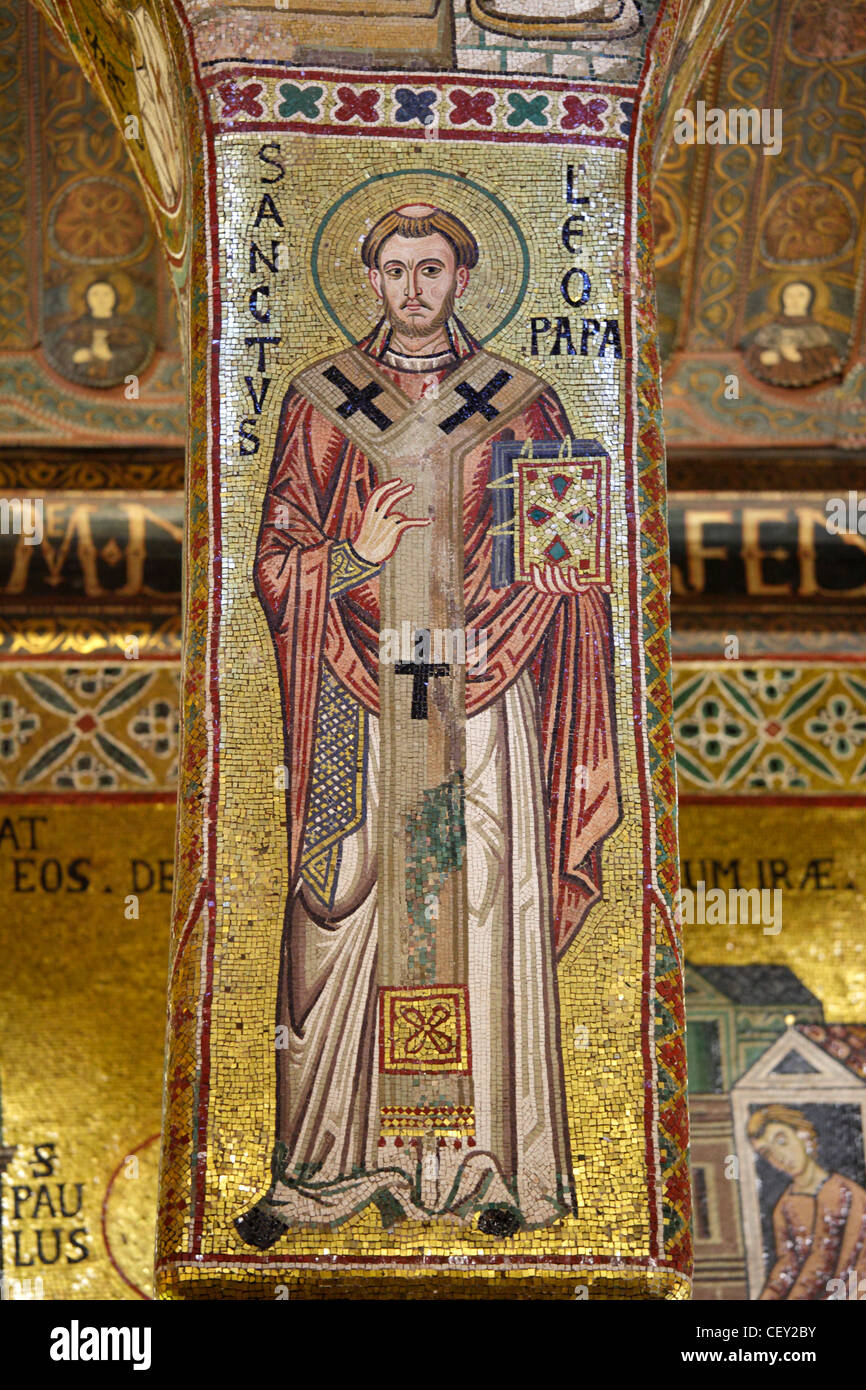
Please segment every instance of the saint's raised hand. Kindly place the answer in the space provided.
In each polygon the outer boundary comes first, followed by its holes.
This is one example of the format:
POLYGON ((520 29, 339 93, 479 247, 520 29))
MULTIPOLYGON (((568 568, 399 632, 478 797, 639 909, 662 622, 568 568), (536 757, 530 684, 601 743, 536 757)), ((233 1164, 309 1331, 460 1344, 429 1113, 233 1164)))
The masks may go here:
POLYGON ((430 519, 411 518, 391 509, 414 490, 414 484, 396 478, 378 486, 372 491, 365 507, 358 533, 351 545, 360 558, 370 564, 379 565, 393 555, 404 532, 411 528, 431 525, 430 519))

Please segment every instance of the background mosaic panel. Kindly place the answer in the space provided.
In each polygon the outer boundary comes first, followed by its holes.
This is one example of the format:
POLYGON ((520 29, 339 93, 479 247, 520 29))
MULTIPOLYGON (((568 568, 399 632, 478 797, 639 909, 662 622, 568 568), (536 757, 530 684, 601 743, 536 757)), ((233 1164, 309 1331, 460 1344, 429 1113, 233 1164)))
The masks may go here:
POLYGON ((862 665, 782 664, 753 666, 731 661, 727 669, 712 665, 694 667, 678 663, 674 705, 677 723, 679 781, 682 794, 733 793, 763 795, 771 792, 819 795, 863 796, 865 759, 857 753, 866 738, 866 682, 862 665))
POLYGON ((4 290, 0 314, 0 442, 29 441, 55 444, 164 441, 181 444, 186 434, 186 402, 177 313, 169 273, 130 159, 129 129, 117 131, 59 32, 23 0, 10 0, 2 7, 2 52, 6 79, 0 86, 0 107, 14 157, 4 165, 4 290))
POLYGON ((27 667, 2 665, 0 671, 0 784, 5 791, 17 792, 172 791, 176 788, 179 721, 177 708, 178 674, 176 665, 135 664, 120 657, 124 664, 71 666, 40 663, 27 667))
POLYGON ((759 441, 767 448, 836 446, 849 451, 862 448, 864 436, 863 359, 863 145, 866 133, 862 103, 866 68, 861 9, 855 4, 838 9, 806 0, 749 0, 733 18, 728 38, 691 101, 677 100, 668 112, 661 142, 667 151, 655 192, 661 339, 664 358, 667 443, 677 446, 699 439, 704 447, 745 447, 759 441), (783 137, 777 155, 767 158, 756 144, 676 144, 672 138, 675 106, 695 111, 700 100, 705 111, 757 109, 779 115, 783 137), (793 329, 802 347, 808 337, 817 349, 810 369, 802 361, 787 371, 761 359, 772 337, 793 329), (730 375, 738 380, 737 398, 730 395, 730 375))
MULTIPOLYGON (((759 888, 774 884, 782 894, 780 930, 769 933, 753 922, 698 922, 686 926, 686 986, 695 1216, 695 1298, 701 1300, 756 1299, 771 1278, 778 1298, 824 1299, 828 1280, 837 1276, 838 1253, 833 1246, 815 1284, 795 1283, 802 1266, 775 1269, 785 1252, 773 1236, 773 1210, 785 1211, 787 1177, 752 1142, 748 1128, 754 1114, 764 1111, 777 1133, 803 1145, 802 1162, 812 1161, 835 1182, 863 1187, 863 1105, 866 1094, 866 935, 863 906, 866 872, 860 851, 861 806, 798 799, 794 792, 783 805, 771 798, 720 805, 697 799, 680 807, 683 883, 690 886, 759 888)), ((805 1211, 799 1251, 804 1258, 817 1249, 814 1211, 805 1211)))
POLYGON ((152 1252, 156 1210, 164 1027, 164 986, 172 880, 175 799, 110 799, 86 790, 72 794, 6 798, 0 823, 0 949, 3 954, 0 1155, 2 1159, 2 1272, 5 1298, 131 1299, 152 1297, 152 1252))
MULTIPOLYGON (((95 866, 118 888, 153 886, 142 896, 138 944, 112 901, 88 891, 84 930, 76 896, 65 946, 54 952, 86 981, 101 967, 106 939, 126 942, 138 964, 124 983, 113 976, 103 982, 108 1019, 85 1053, 99 1070, 112 1055, 136 1070, 110 1091, 119 1111, 111 1116, 108 1090, 99 1082, 94 1110, 86 1103, 80 1067, 62 1069, 53 1033, 82 1026, 75 993, 51 1004, 40 1071, 45 1081, 37 1097, 15 1080, 31 1076, 32 1013, 45 1007, 39 962, 19 961, 20 1001, 4 1003, 4 1127, 0 1142, 15 1152, 3 1178, 4 1270, 11 1298, 18 1297, 13 1280, 42 1278, 47 1297, 135 1297, 111 1266, 99 1230, 99 1211, 111 1174, 106 1158, 118 1164, 108 1204, 107 1239, 119 1266, 142 1293, 150 1293, 150 1242, 156 1218, 156 1136, 159 1119, 164 958, 146 928, 153 911, 167 918, 174 827, 173 806, 115 806, 111 810, 122 840, 140 848, 136 883, 122 855, 95 866), (53 1228, 73 1232, 83 1225, 88 1235, 75 1238, 89 1250, 78 1266, 64 1263, 79 1253, 63 1234, 61 1260, 55 1265, 14 1263, 39 1257, 36 1231, 42 1229, 43 1254, 54 1255, 53 1228), (86 1179, 80 1217, 52 1220, 49 1199, 60 1212, 58 1185, 63 1179, 66 1210, 77 1207, 77 1183, 86 1179), (33 1153, 34 1144, 54 1143, 60 1162, 50 1179, 33 1153), (138 1041, 150 1040, 139 1057, 123 1045, 133 1010, 138 1041), (124 1178, 122 1163, 141 1142, 139 1179, 124 1178), (33 1211, 40 1184, 30 1171, 35 1164, 50 1187, 36 1220, 33 1211), (19 1195, 20 1220, 14 1221, 14 1186, 29 1188, 32 1196, 19 1195)), ((809 1043, 828 1050, 827 1069, 841 1083, 845 1075, 832 1067, 857 1066, 858 1033, 866 1013, 866 942, 856 849, 859 810, 817 809, 822 837, 791 853, 801 842, 803 808, 754 804, 744 825, 740 806, 686 806, 680 816, 685 880, 732 881, 731 863, 739 861, 744 886, 760 883, 758 860, 786 860, 790 881, 801 882, 814 851, 821 859, 826 880, 786 895, 783 931, 771 938, 752 926, 687 928, 687 991, 696 1212, 695 1297, 702 1301, 749 1297, 740 1184, 724 1174, 735 1148, 731 1088, 793 1028, 797 1050, 809 1043)), ((8 923, 23 912, 54 915, 64 900, 41 889, 25 899, 12 892, 14 859, 30 858, 30 816, 48 816, 49 825, 35 824, 39 859, 80 857, 93 843, 88 821, 101 826, 106 803, 87 811, 80 803, 71 807, 26 802, 9 809, 19 850, 5 834, 3 893, 8 923)), ((778 1088, 805 1073, 775 1070, 772 1061, 760 1103, 798 1103, 778 1088)), ((4 959, 18 959, 21 949, 10 932, 2 940, 4 959)), ((763 1250, 759 1225, 749 1248, 763 1250)), ((841 1089, 860 1086, 856 1069, 841 1089)), ((810 1069, 820 1063, 810 1050, 810 1069)))
MULTIPOLYGON (((665 602, 666 570, 656 357, 653 340, 646 184, 642 182, 638 199, 630 183, 625 198, 638 226, 636 323, 632 322, 629 304, 625 363, 637 357, 641 363, 639 389, 643 412, 634 444, 634 461, 641 473, 639 497, 623 499, 622 482, 632 464, 629 419, 624 436, 617 433, 623 417, 622 399, 615 400, 623 385, 596 366, 594 385, 605 399, 604 425, 598 412, 587 411, 587 422, 596 428, 580 436, 593 438, 602 432, 620 489, 614 501, 616 538, 623 539, 628 521, 635 520, 631 538, 636 540, 639 518, 641 549, 647 572, 640 596, 644 603, 638 640, 646 640, 646 704, 633 709, 625 702, 619 711, 621 726, 628 726, 633 713, 645 715, 647 727, 647 745, 628 749, 624 756, 631 803, 618 835, 604 850, 616 870, 628 859, 630 872, 624 878, 638 885, 644 876, 636 854, 648 830, 639 817, 636 781, 650 773, 654 779, 652 807, 658 818, 659 887, 655 901, 643 901, 648 939, 655 939, 659 996, 650 1002, 628 987, 648 966, 636 950, 630 928, 623 928, 607 1003, 611 1042, 626 1019, 633 1025, 639 1012, 644 1049, 638 1067, 636 1048, 629 1062, 635 1068, 623 1084, 640 1093, 640 1067, 657 1076, 665 1096, 657 1131, 653 1124, 646 1127, 647 1162, 652 1168, 657 1144, 662 1176, 650 1222, 661 1218, 665 1228, 649 1238, 648 1253, 653 1259, 664 1250, 676 1270, 687 1269, 686 1230, 688 1195, 684 1166, 685 1121, 680 1098, 682 1082, 682 1021, 679 1006, 678 944, 668 922, 665 902, 675 887, 675 847, 670 766, 669 697, 665 602), (656 1040, 654 1058, 648 1028, 650 1011, 655 1010, 656 1040)), ((346 137, 368 163, 380 145, 391 121, 395 137, 423 142, 428 167, 440 168, 442 137, 462 140, 460 164, 467 163, 470 149, 482 146, 487 123, 492 137, 506 136, 514 150, 515 132, 525 147, 538 146, 538 171, 543 165, 541 150, 552 151, 553 141, 566 135, 574 147, 595 153, 601 143, 607 151, 603 159, 587 155, 583 171, 592 182, 606 168, 612 187, 623 188, 623 159, 617 164, 617 151, 625 152, 635 110, 628 89, 617 91, 603 81, 635 83, 656 15, 654 5, 629 6, 628 25, 610 33, 593 31, 582 35, 591 46, 588 78, 597 85, 580 92, 556 88, 556 77, 575 74, 562 63, 563 54, 549 33, 550 7, 538 6, 531 35, 516 42, 507 36, 495 48, 500 77, 496 78, 486 58, 449 52, 450 29, 438 22, 452 7, 443 3, 425 7, 425 16, 436 21, 428 36, 432 65, 446 68, 456 60, 457 71, 484 73, 484 82, 468 81, 446 92, 440 83, 372 82, 367 71, 343 83, 326 72, 322 81, 306 85, 287 80, 276 95, 285 110, 274 111, 273 120, 299 118, 298 124, 326 121, 354 134, 346 137), (512 63, 509 53, 516 49, 529 63, 512 63), (437 48, 441 35, 447 34, 446 42, 437 48)), ((193 418, 189 502, 192 531, 189 550, 187 660, 183 698, 186 735, 181 776, 182 813, 175 912, 177 927, 174 958, 172 1031, 178 1047, 169 1065, 168 1088, 171 1121, 188 1104, 188 1064, 182 1049, 190 1030, 182 1001, 196 998, 195 961, 203 940, 204 881, 198 878, 202 864, 208 876, 227 866, 217 912, 232 901, 236 890, 230 857, 217 864, 213 852, 226 853, 219 840, 206 842, 207 828, 200 820, 198 807, 209 793, 211 767, 206 760, 218 752, 216 740, 208 748, 204 734, 215 727, 215 716, 242 716, 234 731, 262 730, 262 712, 246 703, 250 687, 260 679, 273 681, 261 667, 263 628, 250 626, 250 642, 243 623, 252 612, 244 587, 250 573, 230 575, 233 564, 250 557, 249 533, 243 542, 230 530, 235 521, 231 499, 241 479, 224 468, 217 484, 222 490, 219 507, 213 492, 212 515, 229 520, 224 538, 205 535, 206 487, 217 481, 217 457, 206 460, 203 441, 208 409, 221 394, 211 381, 209 396, 204 376, 205 352, 215 340, 205 313, 204 287, 212 268, 204 264, 201 241, 191 241, 193 293, 189 296, 193 418), (219 641, 207 624, 207 595, 219 589, 224 577, 234 606, 225 613, 219 641), (206 693, 202 679, 210 641, 215 652, 232 659, 206 693), (221 571, 206 572, 210 542, 214 541, 221 571), (241 650, 232 646, 238 634, 245 640, 241 650), (227 542, 225 553, 218 553, 221 540, 227 542), (247 689, 238 675, 245 668, 247 689)), ((86 68, 119 114, 133 104, 145 125, 145 138, 134 156, 171 257, 177 283, 186 284, 183 235, 187 224, 178 215, 191 174, 202 207, 202 168, 195 149, 189 169, 178 139, 181 106, 167 54, 173 43, 183 71, 189 71, 188 56, 173 18, 168 23, 155 6, 142 6, 131 15, 124 13, 103 46, 95 41, 100 25, 93 7, 84 0, 70 9, 78 10, 75 40, 86 68)), ((228 55, 218 48, 226 32, 198 5, 190 4, 188 37, 213 74, 213 115, 226 127, 217 138, 222 141, 230 129, 240 136, 249 116, 271 118, 269 72, 264 82, 254 73, 249 81, 226 68, 213 72, 228 55)), ((227 379, 226 413, 241 440, 252 441, 265 451, 272 447, 274 423, 271 404, 264 408, 264 383, 259 383, 261 394, 248 388, 254 417, 233 415, 244 396, 242 362, 239 354, 227 379)), ((616 660, 623 690, 631 690, 629 661, 642 662, 623 640, 629 617, 640 608, 636 581, 628 592, 624 549, 613 556, 612 602, 619 643, 616 660)), ((185 1218, 176 1185, 164 1182, 163 1233, 169 1247, 187 1225, 197 1250, 205 1233, 200 1188, 196 1188, 192 1213, 185 1218)), ((614 1113, 609 1079, 604 1075, 603 1055, 589 1056, 586 1083, 571 1092, 571 1110, 607 1116, 614 1113)), ((675 36, 679 35, 678 61, 681 66, 686 35, 681 22, 689 6, 667 6, 650 87, 655 98, 675 36)), ((243 778, 232 765, 233 744, 230 737, 223 746, 220 733, 220 768, 229 774, 220 784, 223 806, 234 813, 243 778)), ((627 1114, 626 1133, 592 1135, 594 1144, 614 1143, 625 1174, 640 1126, 627 1114)), ((165 1150, 166 1174, 183 1170, 187 1140, 185 1126, 170 1124, 165 1150)), ((642 1241, 627 1183, 615 1218, 625 1231, 629 1251, 642 1241)), ((607 291, 612 321, 622 301, 625 271, 634 269, 626 257, 621 268, 612 263, 607 291)), ((610 931, 627 919, 636 921, 638 903, 609 897, 602 906, 616 910, 610 931)), ((610 1170, 597 1147, 590 1156, 587 1192, 593 1192, 610 1170)), ((236 8, 243 50, 257 58, 255 25, 236 8)), ((314 301, 301 295, 298 339, 311 342, 315 324, 303 315, 314 301)), ((596 976, 595 961, 581 961, 567 987, 577 1000, 583 974, 596 976)), ((231 293, 223 298, 221 291, 232 283, 232 266, 227 266, 219 294, 228 316, 244 312, 231 293)), ((640 1288, 640 1276, 625 1276, 617 1270, 608 1281, 608 1287, 633 1292, 640 1288)), ((570 355, 568 329, 556 325, 556 350, 547 354, 551 359, 570 355)), ((654 1293, 679 1295, 684 1287, 678 1277, 655 1280, 654 1293)), ((502 325, 500 348, 526 355, 525 346, 518 347, 514 329, 502 325)), ((601 1230, 600 1241, 613 1249, 609 1258, 620 1268, 621 1253, 615 1232, 601 1230)), ((305 365, 297 356, 292 366, 280 363, 282 379, 274 382, 274 394, 285 388, 288 372, 305 365)), ((477 50, 485 49, 490 17, 479 13, 477 50)), ((222 948, 234 943, 219 941, 220 957, 213 962, 217 971, 229 970, 231 953, 222 948)), ((279 797, 271 795, 265 802, 279 827, 279 797)), ((568 377, 551 360, 548 373, 565 387, 568 377)), ((241 168, 232 175, 221 174, 225 190, 234 188, 233 178, 244 182, 241 168)), ((387 30, 389 4, 384 0, 379 15, 383 40, 387 30)), ((581 404, 573 391, 568 402, 571 415, 581 415, 581 404)), ((552 257, 549 248, 536 259, 546 274, 552 257)), ((528 287, 536 305, 543 304, 544 293, 534 284, 528 287)), ((195 1176, 203 1175, 209 1159, 202 1148, 195 1176)), ((330 349, 329 327, 319 328, 319 342, 330 349)), ((197 115, 190 99, 186 113, 193 129, 197 115)), ((279 893, 279 877, 271 874, 271 898, 279 893)), ((639 580, 636 549, 629 581, 639 580)), ((647 1180, 637 1177, 633 1187, 643 1195, 647 1180)), ((261 324, 267 322, 260 301, 255 316, 261 324)), ((646 178, 646 150, 641 155, 641 179, 646 178)), ((582 936, 584 951, 594 937, 589 931, 582 936)), ((226 1040, 225 1057, 239 1040, 226 1040)), ((246 830, 241 825, 235 832, 239 845, 246 830)), ((330 55, 322 51, 316 59, 326 65, 330 55)), ((236 887, 239 895, 247 888, 242 876, 236 887)), ((480 177, 491 163, 489 159, 476 170, 480 177)), ((613 329, 606 329, 606 342, 614 343, 613 329)), ((257 754, 271 751, 265 738, 257 754)), ((542 232, 533 229, 536 252, 542 232)), ((464 29, 461 36, 471 48, 471 35, 464 29)), ((593 1226, 589 1201, 584 1217, 593 1226)), ((578 46, 574 55, 582 60, 586 52, 578 46)), ((227 1193, 222 1190, 213 1199, 224 1202, 227 1193)), ((258 800, 250 801, 253 822, 258 800)), ((526 193, 518 188, 512 195, 519 200, 526 193)), ((193 85, 186 81, 181 88, 192 93, 193 85)), ((249 1291, 256 1291, 255 1279, 248 1280, 249 1291)), ((308 144, 314 132, 309 129, 304 133, 308 144)), ((210 281, 210 291, 216 295, 216 281, 210 281)), ((580 1072, 580 1061, 574 1063, 574 1076, 580 1072)), ((594 1228, 589 1244, 598 1244, 594 1228)), ((707 6, 701 5, 701 18, 706 18, 707 6)), ((212 1019, 203 1020, 206 1034, 212 1019)), ((582 334, 592 336, 584 322, 582 334)), ((200 1131, 196 1143, 208 1137, 200 1131)), ((629 1170, 629 1185, 637 1174, 629 1170)), ((606 1277, 599 1273, 599 1290, 606 1277)), ((330 36, 322 31, 326 48, 330 36)), ((219 463, 226 464, 226 448, 219 463)), ((378 52, 375 66, 384 59, 378 52)))

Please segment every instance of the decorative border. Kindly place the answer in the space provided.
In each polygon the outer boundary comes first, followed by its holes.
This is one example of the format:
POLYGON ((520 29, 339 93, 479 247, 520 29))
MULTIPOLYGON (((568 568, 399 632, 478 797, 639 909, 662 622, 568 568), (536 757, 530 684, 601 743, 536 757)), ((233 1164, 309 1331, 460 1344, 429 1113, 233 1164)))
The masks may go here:
POLYGON ((637 395, 643 410, 636 450, 639 488, 643 637, 637 668, 645 683, 643 709, 636 688, 635 721, 647 730, 651 783, 644 791, 647 821, 644 833, 655 861, 651 869, 660 888, 650 926, 654 933, 654 955, 644 959, 645 978, 654 978, 654 997, 644 991, 648 1038, 653 1031, 652 1066, 654 1100, 658 1108, 652 1132, 646 1135, 662 1172, 658 1192, 662 1224, 660 1241, 666 1260, 688 1278, 692 1272, 691 1193, 688 1165, 688 1114, 686 1084, 683 947, 672 909, 679 886, 676 779, 674 755, 670 634, 670 570, 665 491, 664 440, 661 394, 661 368, 657 340, 651 191, 654 124, 682 6, 665 3, 659 13, 648 44, 640 88, 645 102, 637 105, 640 125, 646 116, 650 123, 645 140, 635 133, 636 169, 634 193, 636 284, 632 287, 636 333, 637 395), (654 814, 650 825, 650 798, 654 814))
POLYGON ((60 491, 177 492, 181 503, 184 483, 185 461, 183 448, 153 447, 121 453, 118 448, 41 448, 37 446, 9 446, 0 448, 0 489, 25 491, 31 496, 38 491, 60 491))
POLYGON ((383 1137, 422 1137, 434 1131, 443 1136, 469 1136, 470 1147, 474 1146, 475 1122, 474 1106, 453 1106, 441 1105, 419 1107, 403 1106, 382 1106, 380 1113, 380 1126, 383 1137))
POLYGON ((0 617, 0 664, 16 664, 26 660, 48 661, 69 660, 95 662, 124 660, 132 642, 138 645, 138 661, 149 661, 180 657, 182 642, 180 614, 174 613, 156 620, 152 610, 146 617, 133 613, 123 617, 104 616, 98 610, 91 616, 77 611, 68 615, 54 615, 29 612, 0 617))
POLYGON ((452 74, 384 73, 374 75, 306 69, 292 81, 258 65, 234 67, 204 79, 216 134, 241 128, 272 131, 275 123, 284 131, 303 133, 484 141, 497 140, 519 133, 523 144, 564 138, 573 143, 627 149, 635 94, 633 88, 570 83, 553 79, 487 77, 467 72, 465 79, 452 74))

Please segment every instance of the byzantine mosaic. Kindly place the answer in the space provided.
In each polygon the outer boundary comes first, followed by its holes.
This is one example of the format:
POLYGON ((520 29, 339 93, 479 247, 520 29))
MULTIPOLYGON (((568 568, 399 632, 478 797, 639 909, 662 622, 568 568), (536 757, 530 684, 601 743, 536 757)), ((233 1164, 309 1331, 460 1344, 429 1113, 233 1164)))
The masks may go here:
MULTIPOLYGON (((327 51, 301 70, 271 61, 279 14, 260 24, 261 58, 245 44, 258 21, 232 6, 229 26, 191 6, 187 37, 153 7, 123 13, 109 38, 85 4, 83 59, 119 113, 131 93, 127 49, 137 41, 146 73, 165 76, 162 102, 136 92, 147 141, 137 157, 178 274, 180 242, 190 250, 191 424, 187 632, 166 1124, 160 1221, 162 1294, 259 1296, 278 1276, 297 1292, 358 1290, 410 1252, 409 1287, 482 1294, 508 1240, 502 1289, 570 1295, 575 1270, 599 1293, 682 1297, 688 1263, 680 950, 668 907, 676 884, 660 415, 649 258, 648 157, 628 95, 597 72, 570 84, 549 70, 455 70, 449 54, 418 79, 327 51), (283 503, 292 546, 304 530, 305 603, 329 605, 360 639, 327 658, 356 729, 368 729, 363 763, 368 807, 387 819, 405 789, 430 793, 406 845, 438 912, 411 911, 414 971, 438 960, 431 982, 404 976, 388 915, 413 876, 384 868, 352 920, 369 941, 374 910, 383 971, 380 1050, 383 1106, 371 1105, 370 1122, 394 1164, 375 1162, 378 1141, 336 1176, 334 1222, 279 1220, 279 1207, 309 1200, 324 1174, 315 1155, 297 1165, 297 1134, 275 1112, 271 1075, 285 1065, 271 1031, 274 996, 286 988, 279 938, 293 950, 286 839, 303 828, 293 798, 318 769, 311 752, 321 712, 308 678, 323 662, 304 647, 314 629, 281 594, 293 571, 279 563, 283 503), (506 718, 513 777, 534 777, 533 727, 546 739, 552 811, 563 840, 530 812, 517 840, 538 846, 529 877, 543 897, 551 854, 560 967, 545 933, 522 935, 515 989, 528 1010, 488 1028, 492 999, 461 936, 467 910, 503 927, 491 902, 465 907, 465 854, 480 850, 468 817, 477 799, 470 763, 442 761, 474 723, 472 680, 409 652, 413 686, 429 681, 426 700, 379 668, 379 750, 385 794, 377 787, 367 651, 376 619, 422 597, 428 622, 447 614, 490 538, 482 525, 466 534, 435 489, 426 503, 440 546, 423 564, 405 542, 378 579, 351 511, 322 528, 323 495, 351 468, 360 507, 378 478, 396 482, 406 459, 377 436, 393 428, 478 471, 477 519, 490 478, 508 494, 484 603, 527 602, 523 631, 554 622, 531 678, 525 654, 504 651, 501 670, 516 662, 506 718), (383 266, 359 260, 360 239, 398 206, 419 224, 433 209, 461 259, 447 271, 464 300, 429 362, 430 398, 413 394, 412 352, 371 314, 383 266), (536 1010, 550 1067, 536 1069, 548 1137, 530 1163, 505 1168, 508 1190, 446 1192, 450 1172, 462 1180, 484 1124, 503 1129, 486 1147, 504 1163, 503 1117, 485 1094, 485 1047, 536 1010), (183 84, 190 130, 199 131, 198 90, 219 123, 188 171, 177 151, 167 51, 196 79, 189 34, 208 61, 206 81, 183 84), (509 538, 556 515, 562 525, 543 550, 554 575, 507 563, 509 538), (589 778, 605 816, 594 825, 585 786, 569 782, 587 710, 597 720, 589 778), (605 532, 609 567, 581 577, 582 551, 566 526, 605 532), (413 1055, 449 1061, 407 1118, 413 1055), (441 774, 429 788, 412 759, 423 744, 441 774), (576 673, 581 687, 553 706, 558 670, 576 673), (173 214, 185 187, 195 188, 197 221, 173 214), (584 828, 561 869, 557 847, 584 828), (454 1023, 477 1045, 451 1047, 454 1023), (340 555, 331 591, 326 547, 340 555), (307 743, 286 753, 286 727, 307 743), (314 487, 298 513, 292 489, 314 487), (233 38, 254 61, 234 62, 233 38), (550 506, 537 493, 549 468, 550 506), (411 770, 395 780, 397 749, 411 770), (526 508, 516 483, 536 488, 526 508), (579 506, 562 502, 579 481, 579 506)), ((617 42, 630 63, 650 37, 629 6, 582 6, 594 54, 617 42)), ((512 8, 479 4, 472 21, 503 50, 543 56, 556 6, 537 6, 532 36, 511 40, 512 8)), ((345 1018, 373 1057, 379 1043, 357 991, 345 1018)), ((434 53, 446 7, 415 6, 434 53)), ((483 738, 506 737, 494 702, 483 738)), ((658 27, 665 60, 678 14, 658 27)), ((349 728, 341 708, 321 729, 349 728)), ((664 75, 662 59, 651 74, 653 100, 664 75)), ((357 837, 342 864, 369 851, 357 837)))
POLYGON ((0 379, 0 442, 82 443, 180 441, 185 437, 186 400, 174 297, 148 211, 129 159, 130 141, 117 132, 60 36, 28 5, 11 0, 3 10, 4 81, 0 95, 10 127, 12 159, 4 166, 4 293, 0 311, 0 342, 4 349, 0 379))
POLYGON ((860 449, 866 437, 862 340, 864 278, 862 173, 866 124, 863 87, 866 64, 862 7, 857 4, 839 11, 804 1, 750 0, 734 21, 727 41, 690 110, 711 114, 761 109, 781 124, 779 149, 774 153, 756 142, 729 141, 701 128, 701 143, 669 144, 654 196, 662 335, 666 359, 665 403, 668 444, 700 440, 707 446, 755 443, 860 449))

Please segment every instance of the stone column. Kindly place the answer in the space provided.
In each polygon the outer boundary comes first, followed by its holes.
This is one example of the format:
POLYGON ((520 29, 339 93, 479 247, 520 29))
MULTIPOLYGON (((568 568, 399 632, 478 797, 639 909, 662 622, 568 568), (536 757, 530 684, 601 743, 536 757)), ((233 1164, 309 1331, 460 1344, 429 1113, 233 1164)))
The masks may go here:
MULTIPOLYGON (((180 1298, 354 1295, 532 1296, 661 1297, 688 1297, 690 1265, 681 942, 672 911, 678 884, 670 688, 664 466, 649 213, 653 143, 669 86, 684 94, 737 7, 733 0, 579 1, 563 27, 559 4, 494 0, 308 0, 291 11, 234 4, 48 0, 41 9, 64 32, 128 140, 182 303, 190 379, 182 742, 156 1283, 163 1296, 180 1298), (280 959, 284 909, 298 889, 288 870, 287 837, 313 804, 296 796, 321 730, 316 678, 284 742, 280 697, 302 678, 318 602, 309 583, 300 589, 299 645, 281 675, 253 583, 252 565, 283 399, 300 372, 372 330, 377 310, 358 255, 360 237, 387 208, 424 201, 459 213, 481 246, 479 264, 459 313, 476 341, 540 379, 565 414, 549 406, 543 433, 498 456, 513 486, 498 534, 511 537, 512 586, 530 583, 520 557, 544 555, 552 595, 529 655, 509 657, 533 684, 543 779, 534 822, 544 826, 548 915, 535 926, 556 966, 544 1023, 556 1038, 567 1139, 567 1211, 549 1225, 535 1218, 514 1232, 476 1225, 458 1212, 394 1224, 383 1201, 363 1206, 341 1225, 295 1224, 260 1251, 242 1243, 233 1222, 266 1193, 274 1144, 274 1050, 297 1045, 274 1028, 276 997, 306 971, 329 970, 325 957, 280 959), (553 571, 562 574, 589 543, 582 594, 559 601, 553 571), (528 488, 553 488, 545 508, 528 488), (560 505, 573 484, 579 507, 560 505)), ((331 541, 351 540, 325 494, 343 475, 308 444, 320 491, 317 519, 289 504, 287 566, 331 541)), ((511 1058, 515 1077, 531 1067, 532 1043, 511 1058)), ((328 669, 341 679, 337 637, 324 648, 328 669)), ((340 628, 365 597, 349 586, 340 628)), ((506 873, 527 853, 525 844, 508 844, 506 873)), ((377 679, 356 696, 371 717, 377 679)), ((339 590, 332 556, 327 580, 333 605, 339 590)), ((359 1052, 377 1070, 373 1035, 359 1052)))

